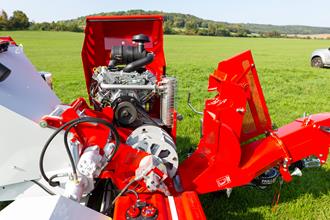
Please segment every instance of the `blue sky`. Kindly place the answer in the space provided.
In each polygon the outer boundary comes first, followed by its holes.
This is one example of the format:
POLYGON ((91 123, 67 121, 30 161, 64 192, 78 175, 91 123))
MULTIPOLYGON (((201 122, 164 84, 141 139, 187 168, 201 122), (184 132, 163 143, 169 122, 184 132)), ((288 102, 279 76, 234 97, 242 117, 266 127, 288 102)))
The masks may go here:
POLYGON ((232 0, 228 1, 220 0, 54 0, 50 1, 44 0, 0 0, 0 7, 11 14, 13 10, 22 10, 28 15, 30 19, 38 22, 68 19, 95 13, 104 12, 133 9, 156 10, 161 10, 167 12, 179 12, 192 14, 203 18, 221 21, 240 23, 260 23, 264 24, 289 25, 297 24, 306 25, 330 27, 330 0, 232 0))

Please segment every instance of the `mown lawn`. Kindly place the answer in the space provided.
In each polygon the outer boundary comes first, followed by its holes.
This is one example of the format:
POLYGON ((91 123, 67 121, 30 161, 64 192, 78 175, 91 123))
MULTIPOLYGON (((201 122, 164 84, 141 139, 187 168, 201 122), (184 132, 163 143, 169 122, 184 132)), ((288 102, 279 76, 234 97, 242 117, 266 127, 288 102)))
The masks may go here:
MULTIPOLYGON (((206 92, 208 77, 216 67, 218 62, 244 50, 251 49, 254 55, 258 72, 272 120, 277 126, 281 126, 299 117, 304 113, 330 112, 330 69, 314 69, 310 67, 309 56, 314 49, 329 47, 330 41, 319 40, 273 39, 204 37, 191 36, 165 36, 165 50, 168 68, 168 74, 177 77, 179 82, 179 88, 178 110, 185 117, 178 127, 178 145, 179 153, 185 154, 190 147, 197 145, 199 137, 199 117, 190 111, 186 105, 188 91, 192 92, 192 101, 197 109, 202 109, 205 98, 209 96, 206 92)), ((271 205, 276 187, 264 190, 246 188, 234 189, 230 200, 223 196, 213 195, 200 196, 208 219, 330 219, 330 164, 322 168, 305 171, 303 178, 296 178, 292 183, 283 185, 279 204, 274 211, 271 205)), ((0 32, 0 35, 11 35, 19 43, 23 44, 27 55, 38 70, 46 70, 53 73, 56 92, 63 102, 69 102, 80 96, 87 98, 80 54, 84 34, 77 33, 55 32, 0 32)))

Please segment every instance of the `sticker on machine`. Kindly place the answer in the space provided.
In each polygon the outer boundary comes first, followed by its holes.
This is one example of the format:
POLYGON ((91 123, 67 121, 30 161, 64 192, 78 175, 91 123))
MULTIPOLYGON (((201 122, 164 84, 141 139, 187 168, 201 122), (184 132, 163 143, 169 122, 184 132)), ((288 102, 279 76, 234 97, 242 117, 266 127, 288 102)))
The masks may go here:
POLYGON ((229 175, 227 175, 222 177, 221 177, 216 180, 217 185, 220 189, 221 188, 231 183, 231 179, 229 175))

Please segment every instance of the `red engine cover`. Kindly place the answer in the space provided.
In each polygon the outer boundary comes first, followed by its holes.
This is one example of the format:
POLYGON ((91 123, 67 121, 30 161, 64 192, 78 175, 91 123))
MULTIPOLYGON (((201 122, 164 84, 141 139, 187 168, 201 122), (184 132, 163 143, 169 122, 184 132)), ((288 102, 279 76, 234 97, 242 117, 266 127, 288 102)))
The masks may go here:
POLYGON ((163 17, 158 15, 146 15, 142 16, 92 16, 86 18, 85 38, 82 53, 82 57, 88 94, 90 86, 92 74, 95 67, 108 65, 110 58, 110 54, 112 46, 117 46, 123 43, 126 45, 133 45, 132 41, 132 37, 137 34, 144 34, 148 36, 151 42, 145 44, 145 48, 150 52, 153 52, 155 56, 154 61, 147 66, 147 68, 156 75, 158 79, 165 73, 165 66, 166 66, 163 48, 163 29, 162 25, 163 21, 163 17))

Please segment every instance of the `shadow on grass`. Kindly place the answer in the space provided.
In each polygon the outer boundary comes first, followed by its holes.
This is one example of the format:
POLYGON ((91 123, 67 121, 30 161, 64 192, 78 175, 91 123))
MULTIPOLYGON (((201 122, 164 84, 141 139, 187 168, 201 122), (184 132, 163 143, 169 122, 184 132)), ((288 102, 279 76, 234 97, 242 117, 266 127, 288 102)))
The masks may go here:
MULTIPOLYGON (((235 188, 232 193, 229 199, 225 196, 225 193, 219 192, 201 196, 201 199, 207 219, 231 219, 229 220, 238 219, 265 219, 265 216, 273 218, 279 218, 285 217, 285 214, 281 213, 279 217, 277 211, 272 212, 272 204, 275 192, 279 185, 277 184, 264 190, 248 187, 235 188)), ((308 194, 313 198, 317 198, 330 193, 330 171, 323 168, 314 168, 316 169, 303 170, 303 177, 295 177, 291 183, 285 183, 282 187, 279 205, 289 206, 294 203, 298 199, 308 194)), ((306 204, 311 201, 306 200, 306 204)), ((318 207, 316 203, 314 207, 318 207)))
POLYGON ((196 144, 194 143, 192 143, 191 139, 189 137, 177 136, 176 142, 177 150, 178 156, 179 154, 180 161, 184 160, 188 155, 188 154, 192 153, 195 149, 196 148, 196 144))

